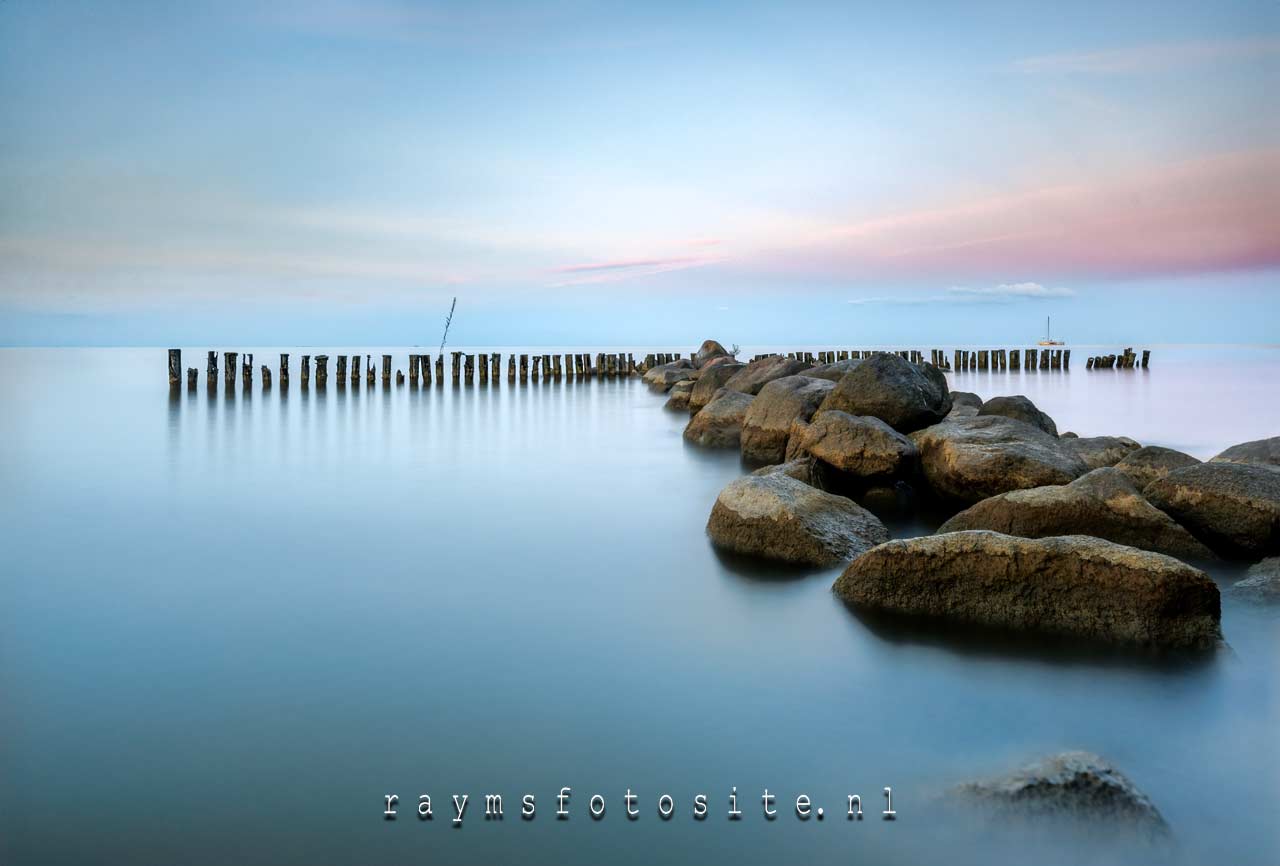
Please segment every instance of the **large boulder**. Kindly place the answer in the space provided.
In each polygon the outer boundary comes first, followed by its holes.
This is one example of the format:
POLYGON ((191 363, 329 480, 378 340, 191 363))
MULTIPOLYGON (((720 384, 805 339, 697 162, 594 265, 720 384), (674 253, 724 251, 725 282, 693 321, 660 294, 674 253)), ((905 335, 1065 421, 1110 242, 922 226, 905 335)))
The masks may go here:
POLYGON ((912 434, 911 438, 919 450, 922 470, 932 489, 942 497, 970 503, 1013 490, 1066 484, 1088 471, 1087 465, 1066 448, 1062 441, 1026 423, 1002 416, 976 416, 965 418, 953 418, 912 434))
POLYGON ((781 472, 746 476, 731 483, 720 492, 706 528, 712 540, 720 549, 808 566, 829 567, 843 563, 889 538, 889 532, 876 517, 847 498, 826 493, 781 472))
POLYGON ((1230 556, 1256 558, 1280 552, 1280 470, 1257 464, 1210 462, 1175 470, 1148 485, 1143 492, 1150 502, 1167 513, 1215 550, 1230 556))
POLYGON ((918 450, 913 442, 880 419, 869 416, 856 416, 837 410, 828 410, 817 413, 803 428, 793 428, 793 436, 799 434, 799 440, 795 447, 802 453, 808 454, 841 471, 865 478, 900 474, 913 465, 918 457, 918 450))
POLYGON ((1116 824, 1161 835, 1169 831, 1165 819, 1145 794, 1127 777, 1103 758, 1089 752, 1073 751, 1049 756, 1003 776, 959 785, 953 792, 955 796, 992 811, 1000 818, 1065 817, 1089 823, 1116 824))
POLYGON ((653 389, 665 392, 677 383, 688 380, 693 381, 699 378, 700 371, 687 367, 667 367, 667 368, 646 373, 646 377, 653 389), (651 379, 649 374, 654 374, 651 379))
POLYGON ((743 420, 754 397, 740 392, 721 389, 706 406, 691 418, 683 433, 684 438, 689 442, 706 447, 739 448, 743 420))
MULTIPOLYGON (((669 363, 657 365, 648 369, 641 379, 648 384, 657 384, 659 379, 666 378, 669 371, 678 370, 689 371, 694 369, 692 362, 687 359, 678 359, 669 363)), ((672 384, 680 379, 672 379, 668 384, 672 384)), ((686 375, 679 378, 693 378, 686 375)))
POLYGON ((785 459, 789 434, 793 421, 809 419, 835 385, 829 380, 813 379, 803 375, 796 375, 773 380, 762 387, 748 410, 743 423, 741 445, 744 458, 763 463, 777 463, 785 459))
POLYGON ((835 582, 834 591, 857 608, 1001 629, 1078 637, 1101 642, 1169 648, 1209 648, 1220 642, 1220 597, 1216 585, 1201 571, 1174 558, 1085 536, 1026 539, 988 531, 966 531, 887 542, 856 558, 835 582))
POLYGON ((1078 457, 1091 469, 1113 466, 1125 457, 1141 448, 1141 444, 1127 437, 1106 436, 1092 437, 1071 436, 1062 438, 1062 443, 1078 457))
POLYGON ((762 467, 753 471, 752 475, 760 475, 783 474, 819 489, 825 489, 825 483, 822 470, 817 460, 811 457, 800 457, 783 463, 762 467))
POLYGON ((1030 424, 1055 437, 1058 435, 1058 429, 1052 418, 1037 408, 1029 398, 1021 395, 995 397, 983 403, 977 415, 994 415, 1012 418, 1030 424))
POLYGON ((951 409, 951 400, 945 377, 931 365, 918 366, 897 355, 881 353, 864 360, 840 380, 821 408, 843 411, 853 415, 878 417, 900 432, 908 433, 941 421, 951 409))
POLYGON ((806 362, 777 355, 750 362, 723 384, 728 389, 754 395, 758 393, 769 382, 788 376, 799 374, 810 366, 806 362))
POLYGON ((1221 462, 1255 464, 1267 465, 1280 468, 1280 436, 1242 443, 1232 446, 1212 458, 1210 462, 1221 462))
POLYGON ((862 363, 860 359, 848 359, 813 367, 805 371, 805 375, 816 378, 827 379, 837 383, 843 376, 857 368, 862 363))
POLYGON ((982 529, 1028 538, 1038 538, 1068 535, 1087 535, 1184 559, 1212 559, 1213 553, 1166 514, 1149 503, 1127 477, 1117 469, 1104 467, 1090 472, 1066 485, 1041 487, 1010 492, 981 501, 947 521, 938 529, 940 533, 982 529))
POLYGON ((664 407, 671 410, 688 411, 690 394, 695 384, 692 380, 685 379, 675 383, 668 392, 668 400, 664 407))
POLYGON ((709 364, 700 370, 700 374, 689 396, 688 408, 691 413, 696 413, 709 402, 718 390, 722 387, 739 371, 743 369, 746 365, 735 363, 724 363, 722 364, 709 364))
POLYGON ((971 417, 979 414, 984 403, 979 396, 971 392, 951 391, 952 406, 947 418, 964 417, 971 417))
POLYGON ((1270 557, 1255 564, 1248 571, 1246 578, 1232 584, 1228 591, 1231 596, 1242 600, 1260 604, 1280 604, 1280 557, 1270 557))
POLYGON ((718 341, 712 340, 705 340, 693 355, 692 360, 695 367, 701 368, 707 365, 707 363, 716 358, 732 357, 728 351, 718 341))
POLYGON ((1189 466, 1198 465, 1201 461, 1185 453, 1160 446, 1145 446, 1130 453, 1113 466, 1128 476, 1139 490, 1145 489, 1150 483, 1168 475, 1171 471, 1189 466))

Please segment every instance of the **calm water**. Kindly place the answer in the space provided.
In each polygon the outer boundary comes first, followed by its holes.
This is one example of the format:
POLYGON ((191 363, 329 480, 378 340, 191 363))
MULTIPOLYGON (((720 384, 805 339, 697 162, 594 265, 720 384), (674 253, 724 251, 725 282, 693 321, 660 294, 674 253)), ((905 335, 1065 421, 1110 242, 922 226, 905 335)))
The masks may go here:
MULTIPOLYGON (((739 855, 777 862, 1026 862, 1028 849, 1015 831, 939 805, 948 786, 1066 747, 1107 755, 1149 793, 1175 831, 1173 851, 1144 848, 1087 828, 1057 827, 1036 862, 1276 863, 1280 847, 1275 810, 1280 800, 1280 614, 1224 602, 1224 632, 1234 651, 1195 665, 990 643, 860 621, 828 591, 836 572, 781 573, 717 557, 703 530, 717 490, 743 471, 735 455, 688 449, 679 436, 685 421, 636 380, 468 388, 311 390, 292 389, 245 395, 167 393, 164 350, 0 350, 0 618, 2 861, 7 863, 452 862, 702 862, 739 855), (802 792, 827 811, 826 821, 797 821, 791 806, 802 792), (504 794, 506 820, 483 821, 483 794, 504 794), (462 828, 450 827, 451 794, 471 795, 462 828), (893 786, 897 822, 880 821, 883 786, 893 786), (571 786, 570 820, 555 821, 555 793, 571 786), (866 820, 845 821, 845 796, 863 796, 866 820), (779 795, 776 822, 759 815, 763 788, 779 795), (413 812, 419 793, 431 794, 435 819, 420 822, 413 812), (704 823, 691 818, 694 794, 707 793, 711 814, 704 823), (675 818, 659 821, 655 804, 663 792, 675 798, 675 818), (399 820, 383 820, 383 794, 400 794, 399 820), (521 794, 536 795, 536 819, 519 820, 521 794), (604 820, 587 817, 590 794, 606 796, 604 820), (737 823, 725 819, 733 785, 745 814, 737 823), (631 787, 642 817, 627 821, 622 797, 631 787)), ((1054 373, 953 375, 953 388, 1029 395, 1067 431, 1123 434, 1208 457, 1230 443, 1280 433, 1280 351, 1156 349, 1152 370, 1054 373)), ((203 347, 187 348, 183 363, 203 367, 203 347)), ((273 368, 278 350, 253 350, 273 368)))

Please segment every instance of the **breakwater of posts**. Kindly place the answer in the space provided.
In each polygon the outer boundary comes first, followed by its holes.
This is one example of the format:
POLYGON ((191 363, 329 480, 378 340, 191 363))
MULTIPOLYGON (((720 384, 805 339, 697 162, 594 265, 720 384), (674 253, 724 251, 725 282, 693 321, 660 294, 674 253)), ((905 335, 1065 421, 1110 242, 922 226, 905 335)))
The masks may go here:
MULTIPOLYGON (((454 385, 498 386, 504 377, 503 353, 474 353, 452 352, 446 355, 407 354, 408 377, 402 367, 393 369, 394 355, 350 354, 300 354, 297 368, 300 387, 328 388, 330 382, 330 359, 333 363, 334 387, 349 387, 404 386, 406 382, 412 387, 454 385)), ((880 353, 897 354, 916 364, 929 363, 944 371, 1070 370, 1071 349, 955 349, 951 354, 941 349, 930 350, 927 361, 923 350, 847 349, 764 353, 752 356, 752 361, 781 354, 817 365, 870 357, 880 353)), ((641 375, 653 367, 685 358, 683 353, 651 352, 637 363, 635 353, 523 353, 506 355, 505 378, 509 384, 559 380, 614 379, 641 375)), ((216 390, 220 379, 227 391, 234 389, 238 380, 245 391, 254 387, 255 369, 253 353, 209 350, 206 356, 205 378, 207 389, 216 390)), ((1088 357, 1086 364, 1088 370, 1148 368, 1151 350, 1142 350, 1140 355, 1128 347, 1120 353, 1088 357)), ((290 386, 290 353, 280 353, 278 367, 262 364, 256 374, 263 390, 270 390, 276 381, 283 390, 290 386)), ((171 389, 178 389, 183 381, 182 350, 171 348, 168 352, 168 382, 171 389)), ((186 389, 195 391, 199 381, 198 367, 185 368, 186 389)))

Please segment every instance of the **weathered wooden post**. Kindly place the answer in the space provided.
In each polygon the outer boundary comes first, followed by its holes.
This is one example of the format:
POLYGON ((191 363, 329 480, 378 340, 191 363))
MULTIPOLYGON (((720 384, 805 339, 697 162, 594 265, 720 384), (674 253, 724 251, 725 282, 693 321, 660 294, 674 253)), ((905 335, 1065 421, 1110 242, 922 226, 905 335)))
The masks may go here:
POLYGON ((444 382, 443 363, 443 355, 441 355, 436 358, 435 364, 436 382, 438 386, 443 386, 444 382))
POLYGON ((315 355, 316 375, 316 384, 318 389, 326 386, 327 382, 328 372, 327 368, 328 356, 323 354, 315 355))
POLYGON ((1039 369, 1044 370, 1049 369, 1049 349, 1042 349, 1040 352, 1039 365, 1039 369))
POLYGON ((395 373, 396 386, 403 386, 405 381, 405 376, 403 370, 397 369, 395 373))
POLYGON ((410 385, 416 387, 419 381, 419 368, 421 355, 411 353, 409 356, 409 370, 408 374, 410 385))
POLYGON ((522 353, 519 357, 519 379, 522 383, 528 381, 529 371, 529 358, 528 354, 522 353))
POLYGON ((270 366, 263 364, 261 367, 262 382, 264 391, 271 390, 272 376, 270 366))
POLYGON ((532 355, 532 365, 531 376, 533 381, 539 381, 541 377, 540 374, 540 367, 542 359, 542 356, 538 355, 532 355))
POLYGON ((1021 353, 1017 348, 1009 350, 1009 366, 1011 370, 1020 370, 1020 357, 1021 353))
POLYGON ((465 354, 465 384, 469 386, 474 384, 474 354, 465 354))
POLYGON ((424 386, 428 386, 432 383, 431 360, 431 356, 428 354, 420 356, 420 367, 421 379, 424 386))
POLYGON ((488 385, 488 372, 489 368, 487 356, 483 353, 479 355, 478 369, 479 377, 479 383, 482 385, 488 385))
POLYGON ((1067 349, 1062 351, 1062 369, 1069 369, 1070 355, 1071 353, 1069 349, 1067 349))
POLYGON ((303 388, 308 387, 311 375, 311 355, 301 355, 300 380, 303 388))
POLYGON ((210 350, 207 354, 207 365, 206 370, 207 384, 209 388, 216 388, 217 384, 218 372, 217 351, 210 350))
POLYGON ((335 372, 338 388, 345 389, 347 382, 347 371, 348 357, 344 354, 339 354, 336 358, 336 368, 335 372))
POLYGON ((507 378, 509 383, 514 383, 516 380, 516 355, 514 353, 508 357, 507 378))
POLYGON ((491 368, 491 380, 494 385, 499 384, 501 372, 501 353, 494 352, 490 354, 491 368))
POLYGON ((168 377, 169 385, 175 388, 180 384, 182 375, 181 358, 181 349, 170 349, 168 352, 168 377))
POLYGON ((1061 350, 1051 350, 1051 369, 1061 369, 1061 350))
POLYGON ((1150 352, 1149 348, 1142 351, 1141 367, 1145 369, 1148 367, 1150 352))
POLYGON ((562 368, 562 359, 561 355, 557 353, 552 358, 553 367, 552 372, 553 378, 558 380, 562 378, 563 371, 562 368))
POLYGON ((249 391, 252 387, 253 363, 253 353, 247 353, 243 355, 242 377, 244 388, 249 391))
POLYGON ((392 357, 389 353, 382 355, 382 381, 384 388, 390 385, 392 366, 392 357))
POLYGON ((238 354, 235 352, 224 352, 224 386, 228 391, 234 388, 237 372, 237 362, 238 354))
POLYGON ((353 388, 358 388, 361 380, 361 363, 362 359, 359 354, 353 354, 350 359, 350 383, 353 388))
POLYGON ((372 358, 371 354, 366 354, 365 359, 365 379, 367 387, 373 387, 376 382, 376 376, 375 367, 372 362, 372 358))
POLYGON ((187 387, 188 391, 195 391, 198 378, 198 368, 193 367, 187 369, 187 387))
POLYGON ((1086 369, 1091 370, 1094 365, 1094 357, 1089 357, 1086 361, 1086 369))
POLYGON ((280 382, 282 389, 288 388, 289 382, 289 353, 280 353, 279 376, 280 382))

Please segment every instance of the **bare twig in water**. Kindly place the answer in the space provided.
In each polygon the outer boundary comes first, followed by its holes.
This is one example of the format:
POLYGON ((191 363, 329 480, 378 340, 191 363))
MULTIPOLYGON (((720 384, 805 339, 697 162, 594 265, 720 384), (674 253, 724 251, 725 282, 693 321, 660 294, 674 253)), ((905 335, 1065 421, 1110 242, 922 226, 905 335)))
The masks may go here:
POLYGON ((454 310, 456 307, 456 295, 452 301, 449 313, 448 312, 440 346, 440 354, 443 355, 443 351, 447 340, 447 335, 453 316, 454 310))

